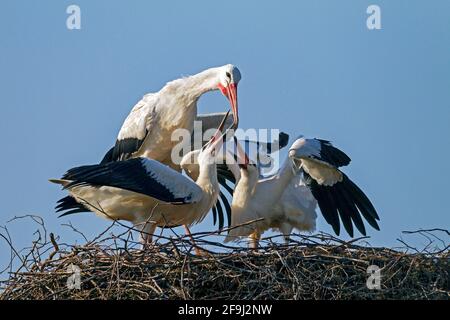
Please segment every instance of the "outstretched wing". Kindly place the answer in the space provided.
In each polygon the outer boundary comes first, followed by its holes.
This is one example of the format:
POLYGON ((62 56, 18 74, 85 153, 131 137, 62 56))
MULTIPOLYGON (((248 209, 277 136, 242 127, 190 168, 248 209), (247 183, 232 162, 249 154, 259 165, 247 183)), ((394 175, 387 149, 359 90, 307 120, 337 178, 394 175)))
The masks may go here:
POLYGON ((202 198, 202 191, 193 181, 167 166, 164 165, 157 161, 143 158, 136 158, 123 161, 113 162, 102 164, 78 167, 69 170, 62 178, 72 182, 64 188, 70 188, 82 185, 105 186, 114 187, 146 195, 154 198, 158 200, 174 204, 196 203, 202 198))
POLYGON ((318 160, 332 166, 337 167, 347 166, 351 160, 345 153, 332 145, 330 141, 319 139, 309 139, 302 137, 298 137, 295 141, 290 148, 290 155, 294 150, 296 158, 308 158, 318 160))
POLYGON ((338 168, 349 164, 351 160, 345 153, 332 145, 329 141, 317 139, 307 139, 303 137, 299 137, 292 145, 289 151, 289 156, 295 161, 300 162, 297 164, 320 185, 331 186, 338 182, 342 181, 343 177, 342 173, 338 168))
POLYGON ((351 160, 345 153, 332 145, 329 141, 317 139, 308 139, 301 137, 294 142, 289 151, 289 155, 303 171, 305 182, 310 188, 313 195, 317 201, 320 209, 326 221, 332 226, 335 233, 339 236, 340 230, 340 221, 351 238, 354 234, 353 225, 364 235, 366 234, 363 218, 375 229, 380 230, 376 220, 380 220, 374 207, 364 192, 341 171, 340 172, 339 167, 348 165, 351 160))
POLYGON ((305 177, 305 182, 310 188, 313 195, 317 201, 320 209, 326 221, 330 224, 337 235, 340 235, 340 220, 349 235, 353 237, 354 234, 353 225, 358 229, 361 234, 367 235, 362 217, 375 229, 380 230, 377 221, 379 221, 379 217, 372 203, 360 188, 342 172, 342 180, 331 186, 326 186, 318 184, 319 183, 306 173, 304 173, 305 177))

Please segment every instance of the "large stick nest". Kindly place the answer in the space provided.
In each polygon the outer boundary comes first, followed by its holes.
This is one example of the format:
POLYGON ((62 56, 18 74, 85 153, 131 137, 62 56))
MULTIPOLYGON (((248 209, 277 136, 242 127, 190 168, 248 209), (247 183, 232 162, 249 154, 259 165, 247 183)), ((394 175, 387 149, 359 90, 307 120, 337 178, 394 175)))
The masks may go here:
MULTIPOLYGON (((39 237, 25 255, 11 248, 12 255, 20 260, 19 266, 13 267, 13 263, 9 266, 8 279, 1 282, 0 299, 446 299, 450 298, 449 271, 449 252, 447 243, 440 239, 445 248, 431 252, 425 249, 419 252, 404 244, 403 250, 371 247, 361 243, 365 239, 349 242, 345 242, 326 234, 294 237, 289 246, 276 244, 273 238, 267 240, 264 247, 256 251, 216 243, 206 240, 207 233, 193 234, 197 245, 207 249, 202 256, 195 255, 191 241, 185 237, 167 237, 144 250, 139 249, 137 243, 131 239, 129 232, 115 237, 105 233, 81 246, 58 244, 53 235, 39 233, 39 237), (380 289, 367 289, 368 275, 367 270, 370 265, 379 266, 381 276, 380 289), (80 289, 68 284, 68 278, 73 279, 73 265, 80 269, 80 289)), ((438 239, 434 231, 449 236, 448 231, 438 229, 412 232, 434 240, 438 239)))

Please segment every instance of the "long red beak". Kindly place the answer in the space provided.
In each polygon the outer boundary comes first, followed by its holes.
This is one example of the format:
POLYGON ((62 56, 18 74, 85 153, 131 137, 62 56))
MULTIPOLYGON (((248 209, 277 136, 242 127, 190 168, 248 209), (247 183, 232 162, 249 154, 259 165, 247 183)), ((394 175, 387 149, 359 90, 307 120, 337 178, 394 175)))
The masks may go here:
POLYGON ((220 149, 220 148, 222 145, 223 141, 223 137, 226 133, 226 130, 224 133, 223 131, 226 120, 228 117, 230 111, 228 111, 222 120, 217 130, 208 143, 212 145, 209 147, 220 149))
POLYGON ((223 94, 227 97, 230 103, 233 114, 234 119, 232 128, 235 129, 238 127, 239 121, 238 109, 237 88, 237 84, 233 83, 231 83, 226 87, 225 87, 220 84, 219 83, 219 88, 223 94))
POLYGON ((238 163, 239 167, 244 168, 242 169, 247 169, 247 167, 249 163, 249 159, 247 155, 243 149, 242 148, 240 144, 237 140, 235 136, 234 138, 234 142, 236 146, 237 156, 238 163))

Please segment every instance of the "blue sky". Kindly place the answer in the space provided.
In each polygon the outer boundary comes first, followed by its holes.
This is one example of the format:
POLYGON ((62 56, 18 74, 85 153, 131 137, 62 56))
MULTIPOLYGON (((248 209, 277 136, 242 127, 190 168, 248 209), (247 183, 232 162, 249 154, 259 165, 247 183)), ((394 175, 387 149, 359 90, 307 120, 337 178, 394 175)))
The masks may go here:
MULTIPOLYGON (((159 90, 167 81, 211 67, 231 63, 239 67, 243 76, 239 89, 241 128, 278 128, 295 136, 299 134, 331 140, 350 155, 353 161, 345 171, 371 198, 381 217, 381 232, 369 230, 372 245, 394 246, 402 230, 437 227, 448 228, 450 224, 447 203, 450 196, 448 163, 450 152, 450 1, 440 1, 286 1, 282 4, 272 1, 229 1, 225 4, 211 1, 56 1, 2 1, 0 16, 0 131, 2 142, 0 195, 2 199, 1 226, 15 215, 38 214, 44 218, 49 229, 69 242, 77 238, 60 224, 70 221, 89 236, 102 231, 108 223, 90 214, 58 219, 54 211, 55 202, 64 194, 46 179, 57 177, 73 166, 98 162, 112 144, 126 115, 143 94, 159 90), (71 4, 80 5, 82 15, 82 29, 70 31, 66 27, 66 7, 71 4), (382 15, 382 30, 368 30, 366 26, 366 8, 371 4, 380 5, 382 15)), ((35 225, 23 222, 8 225, 18 248, 30 243, 35 225)), ((200 98, 199 107, 201 112, 223 111, 228 107, 225 99, 217 91, 200 98)), ((318 225, 319 230, 332 232, 321 216, 318 225)), ((208 219, 194 230, 210 229, 212 218, 208 219)), ((2 253, 0 260, 2 266, 7 257, 2 253)), ((5 252, 6 246, 0 242, 0 252, 5 252)))

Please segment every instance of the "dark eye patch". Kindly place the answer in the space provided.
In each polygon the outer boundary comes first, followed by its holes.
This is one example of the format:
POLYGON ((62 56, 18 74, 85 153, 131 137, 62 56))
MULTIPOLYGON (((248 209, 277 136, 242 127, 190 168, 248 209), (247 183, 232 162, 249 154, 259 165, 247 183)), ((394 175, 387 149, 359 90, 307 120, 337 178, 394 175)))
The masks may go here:
POLYGON ((231 79, 231 74, 228 72, 226 72, 226 76, 230 79, 231 79))

